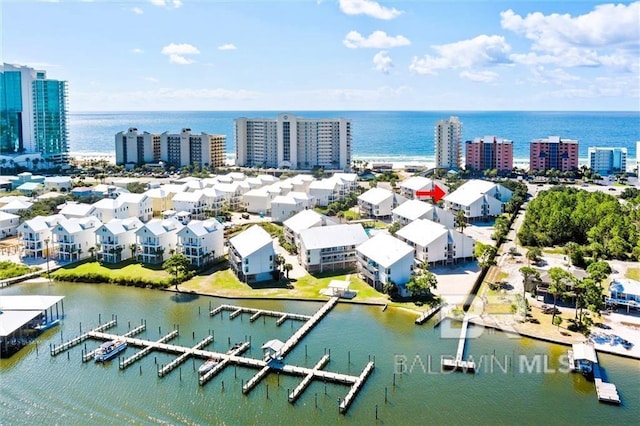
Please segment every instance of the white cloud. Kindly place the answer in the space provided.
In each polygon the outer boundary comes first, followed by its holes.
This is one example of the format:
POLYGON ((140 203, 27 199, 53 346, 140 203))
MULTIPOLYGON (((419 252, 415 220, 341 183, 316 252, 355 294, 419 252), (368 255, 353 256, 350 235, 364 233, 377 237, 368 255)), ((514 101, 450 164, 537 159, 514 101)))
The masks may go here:
POLYGON ((549 83, 562 85, 574 81, 578 81, 581 79, 577 76, 566 72, 563 68, 546 69, 543 65, 539 65, 532 68, 533 79, 531 79, 537 83, 547 84, 549 83))
POLYGON ((396 18, 403 13, 403 12, 394 8, 389 8, 382 6, 377 2, 370 0, 340 0, 339 2, 340 10, 347 15, 358 15, 363 14, 377 19, 388 20, 396 18))
POLYGON ((149 0, 150 3, 154 5, 159 7, 163 7, 169 9, 175 9, 181 7, 183 4, 181 0, 149 0))
POLYGON ((196 61, 184 55, 193 55, 201 53, 196 47, 190 44, 185 43, 179 44, 171 43, 168 45, 163 47, 161 54, 168 55, 171 63, 183 65, 194 63, 196 61))
POLYGON ((496 73, 491 71, 486 70, 482 71, 472 71, 466 70, 459 73, 459 76, 475 82, 489 83, 494 81, 500 76, 496 73))
POLYGON ((514 60, 528 64, 545 63, 554 63, 563 67, 586 66, 613 66, 637 69, 639 61, 638 56, 640 49, 640 27, 637 20, 640 15, 640 1, 628 5, 620 4, 606 4, 598 5, 588 13, 574 17, 568 14, 555 14, 545 15, 539 12, 529 13, 524 18, 510 9, 501 13, 501 24, 503 28, 522 35, 532 41, 532 53, 514 56, 514 60))
POLYGON ((154 77, 145 77, 144 80, 152 83, 158 83, 159 81, 160 80, 154 77))
POLYGON ((509 63, 508 53, 511 49, 510 45, 505 41, 504 37, 495 35, 491 36, 485 35, 481 35, 471 39, 443 45, 432 46, 432 48, 438 52, 438 56, 425 55, 423 58, 414 57, 410 66, 410 70, 419 74, 429 74, 436 75, 438 70, 445 69, 450 69, 471 68, 479 66, 488 66, 498 64, 509 63))
POLYGON ((236 50, 237 48, 234 44, 230 43, 228 43, 218 46, 218 50, 236 50))
POLYGON ((401 35, 395 36, 390 36, 386 34, 386 32, 379 30, 375 31, 365 38, 358 32, 353 30, 346 35, 343 43, 346 47, 354 49, 355 48, 371 48, 384 49, 402 46, 406 46, 411 44, 410 40, 401 35))
POLYGON ((140 15, 144 13, 143 9, 142 9, 139 7, 134 7, 130 10, 135 14, 140 15))
POLYGON ((131 51, 131 52, 137 54, 141 54, 145 52, 142 49, 138 48, 133 48, 131 51))
POLYGON ((388 74, 393 66, 393 61, 388 55, 387 51, 384 50, 377 53, 373 58, 374 69, 383 73, 388 74))

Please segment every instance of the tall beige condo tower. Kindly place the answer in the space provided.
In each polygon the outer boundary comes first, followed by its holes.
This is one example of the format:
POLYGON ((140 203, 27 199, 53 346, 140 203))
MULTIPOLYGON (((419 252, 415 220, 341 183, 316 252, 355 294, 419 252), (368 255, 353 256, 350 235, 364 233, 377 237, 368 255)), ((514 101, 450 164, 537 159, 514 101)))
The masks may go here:
POLYGON ((436 167, 441 168, 460 168, 461 164, 462 130, 462 124, 457 117, 453 116, 448 119, 439 120, 435 127, 434 142, 435 140, 435 151, 436 167))

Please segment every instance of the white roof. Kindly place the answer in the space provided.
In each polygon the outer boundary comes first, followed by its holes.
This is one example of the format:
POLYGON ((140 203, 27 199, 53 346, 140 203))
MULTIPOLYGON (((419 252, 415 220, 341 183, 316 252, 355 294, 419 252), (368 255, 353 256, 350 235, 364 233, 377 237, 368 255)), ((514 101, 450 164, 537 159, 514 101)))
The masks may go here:
POLYGON ((368 240, 368 236, 361 224, 339 224, 330 226, 308 228, 300 231, 300 239, 302 243, 307 250, 342 246, 358 245, 368 240))
POLYGON ((420 200, 415 199, 411 200, 408 200, 401 204, 399 206, 392 210, 392 213, 410 220, 415 220, 420 218, 428 213, 435 206, 420 200))
POLYGON ((30 208, 33 204, 34 203, 18 200, 14 200, 1 207, 0 208, 1 211, 10 211, 25 210, 30 208))
POLYGON ((235 193, 240 188, 240 184, 236 182, 231 182, 233 183, 219 183, 214 186, 215 189, 221 192, 228 193, 235 193))
POLYGON ((3 311, 0 317, 0 337, 5 337, 10 335, 21 327, 28 323, 43 312, 40 310, 23 310, 19 311, 3 311))
POLYGON ((288 194, 289 195, 279 195, 274 198, 271 202, 272 206, 275 204, 275 205, 279 204, 296 205, 300 203, 300 200, 297 199, 293 197, 288 194))
POLYGON ((309 186, 309 190, 314 189, 331 190, 335 190, 338 185, 338 181, 331 179, 323 179, 321 180, 316 180, 311 182, 309 186))
POLYGON ((48 177, 45 177, 44 182, 47 183, 61 183, 59 184, 66 183, 71 183, 71 181, 72 181, 70 177, 62 176, 52 176, 48 177))
POLYGON ((183 183, 184 184, 166 184, 161 186, 160 188, 167 192, 172 193, 177 193, 186 191, 187 185, 183 183))
POLYGON ((397 231, 396 235, 424 247, 429 245, 429 244, 443 235, 448 234, 448 228, 435 222, 425 219, 417 219, 397 231))
POLYGON ((147 190, 144 194, 145 194, 150 198, 154 199, 163 198, 167 197, 169 195, 169 191, 162 187, 157 187, 159 188, 155 188, 147 190))
POLYGON ((303 210, 283 222, 283 225, 287 227, 296 233, 301 231, 301 230, 310 228, 314 226, 321 225, 325 216, 313 210, 303 210))
POLYGON ((261 174, 256 177, 259 179, 264 183, 267 184, 272 183, 278 181, 278 180, 275 176, 263 174, 261 174))
POLYGON ((117 199, 106 198, 103 198, 92 205, 98 209, 113 210, 117 209, 120 205, 121 204, 115 200, 117 199))
POLYGON ((205 195, 199 191, 194 192, 183 192, 177 193, 173 196, 172 201, 175 202, 200 202, 205 195))
POLYGON ((138 204, 142 202, 149 197, 146 194, 142 193, 143 194, 131 193, 121 193, 117 198, 118 201, 122 203, 129 203, 138 204))
POLYGON ((96 229, 103 224, 94 216, 90 216, 88 217, 74 218, 61 220, 57 225, 60 226, 68 233, 73 234, 92 228, 96 229))
POLYGON ((593 345, 594 344, 577 343, 572 345, 573 354, 574 360, 588 360, 593 363, 597 363, 597 357, 595 349, 593 345))
POLYGON ((186 183, 187 190, 192 190, 203 189, 206 185, 205 183, 198 179, 199 180, 193 180, 186 183))
POLYGON ((242 257, 246 257, 265 246, 269 244, 273 244, 273 238, 263 228, 258 225, 254 225, 243 232, 228 240, 230 245, 231 244, 242 257))
POLYGON ((91 214, 95 207, 92 205, 84 203, 66 203, 62 209, 60 210, 60 214, 67 216, 73 216, 82 217, 91 214))
POLYGON ((229 178, 230 177, 235 181, 242 181, 246 179, 246 175, 244 173, 238 172, 232 172, 228 173, 229 178))
POLYGON ((353 173, 334 173, 332 177, 334 179, 340 179, 338 180, 354 183, 352 182, 357 182, 358 177, 357 174, 353 173))
POLYGON ((377 205, 388 199, 393 197, 395 195, 392 191, 382 188, 375 187, 368 190, 359 196, 358 195, 357 199, 373 205, 377 205))
POLYGON ((626 279, 616 278, 611 283, 610 287, 610 291, 614 291, 620 293, 624 293, 632 295, 640 295, 640 281, 630 279, 626 279))
POLYGON ((280 351, 284 346, 284 342, 281 341, 277 339, 273 339, 263 344, 262 349, 270 349, 276 352, 280 351))
POLYGON ((215 219, 211 218, 203 221, 201 220, 193 220, 188 223, 185 228, 181 229, 178 233, 183 233, 187 229, 192 232, 198 237, 212 233, 218 230, 222 230, 222 225, 215 219))
POLYGON ((304 192, 294 191, 287 193, 287 195, 299 201, 308 201, 313 199, 315 197, 313 197, 308 194, 304 192))
POLYGON ((469 205, 479 199, 484 197, 484 195, 496 187, 497 184, 489 181, 481 180, 475 179, 477 180, 471 180, 462 185, 453 192, 445 196, 443 200, 462 205, 469 205))
POLYGON ((329 283, 328 287, 332 289, 347 291, 348 290, 350 285, 350 281, 334 280, 333 280, 329 283))
MULTIPOLYGON (((12 196, 8 196, 0 197, 0 203, 2 203, 6 204, 16 200, 19 200, 27 202, 31 199, 30 198, 26 196, 20 195, 10 195, 12 196)), ((62 194, 58 194, 59 197, 62 194)))
POLYGON ((29 220, 25 221, 22 225, 28 226, 31 230, 35 232, 39 232, 45 230, 49 230, 59 223, 62 220, 67 220, 64 216, 60 214, 45 216, 37 216, 29 220))
POLYGON ((4 220, 20 218, 18 217, 20 216, 13 214, 2 211, 0 211, 0 221, 4 220))
POLYGON ((112 219, 107 223, 102 225, 107 229, 114 235, 119 235, 131 231, 135 231, 143 226, 143 223, 136 217, 132 217, 124 219, 112 219))
POLYGON ((247 192, 242 196, 246 197, 252 197, 267 198, 269 195, 266 189, 264 188, 259 188, 255 189, 252 189, 247 192))
POLYGON ((433 182, 433 180, 425 177, 419 176, 413 176, 399 183, 399 186, 402 187, 407 188, 414 191, 424 189, 422 188, 429 187, 433 182))
POLYGON ((178 220, 171 218, 166 219, 153 219, 148 222, 135 233, 139 234, 143 228, 148 229, 153 235, 157 236, 173 231, 178 231, 184 227, 178 220))
POLYGON ((62 296, 32 295, 4 295, 0 297, 0 311, 31 310, 35 310, 42 311, 52 306, 65 297, 62 296))
POLYGON ((414 249, 407 244, 386 233, 379 233, 359 246, 356 250, 383 267, 387 268, 391 266, 401 259, 408 255, 413 256, 414 249))

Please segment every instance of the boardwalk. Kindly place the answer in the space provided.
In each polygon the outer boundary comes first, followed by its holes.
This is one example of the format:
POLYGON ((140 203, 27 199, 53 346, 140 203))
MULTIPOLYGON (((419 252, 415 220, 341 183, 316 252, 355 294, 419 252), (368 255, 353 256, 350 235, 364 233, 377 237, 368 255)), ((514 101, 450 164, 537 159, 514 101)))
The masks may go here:
POLYGON ((420 325, 427 321, 429 319, 438 312, 439 312, 443 305, 441 304, 440 304, 436 306, 427 311, 420 315, 420 317, 415 320, 415 325, 420 325))
POLYGON ((443 358, 441 364, 443 368, 456 371, 468 372, 471 373, 475 372, 475 363, 471 361, 463 361, 464 348, 466 340, 467 331, 470 317, 465 316, 463 320, 458 345, 456 356, 454 360, 443 358))

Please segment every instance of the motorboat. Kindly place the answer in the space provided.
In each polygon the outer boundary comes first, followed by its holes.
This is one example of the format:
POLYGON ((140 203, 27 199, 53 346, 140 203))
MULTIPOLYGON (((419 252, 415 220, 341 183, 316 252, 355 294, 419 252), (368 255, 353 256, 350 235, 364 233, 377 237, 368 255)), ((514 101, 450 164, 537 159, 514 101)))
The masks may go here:
POLYGON ((123 351, 127 348, 127 343, 123 340, 113 340, 104 343, 97 349, 94 355, 94 360, 97 362, 103 362, 108 360, 114 357, 119 353, 123 351))
POLYGON ((218 363, 218 361, 212 358, 210 358, 201 365, 198 369, 199 374, 202 375, 206 374, 206 373, 214 368, 218 363))
POLYGON ((56 320, 48 321, 44 320, 40 323, 32 327, 36 330, 40 331, 44 331, 56 326, 60 325, 60 319, 54 319, 56 320))

